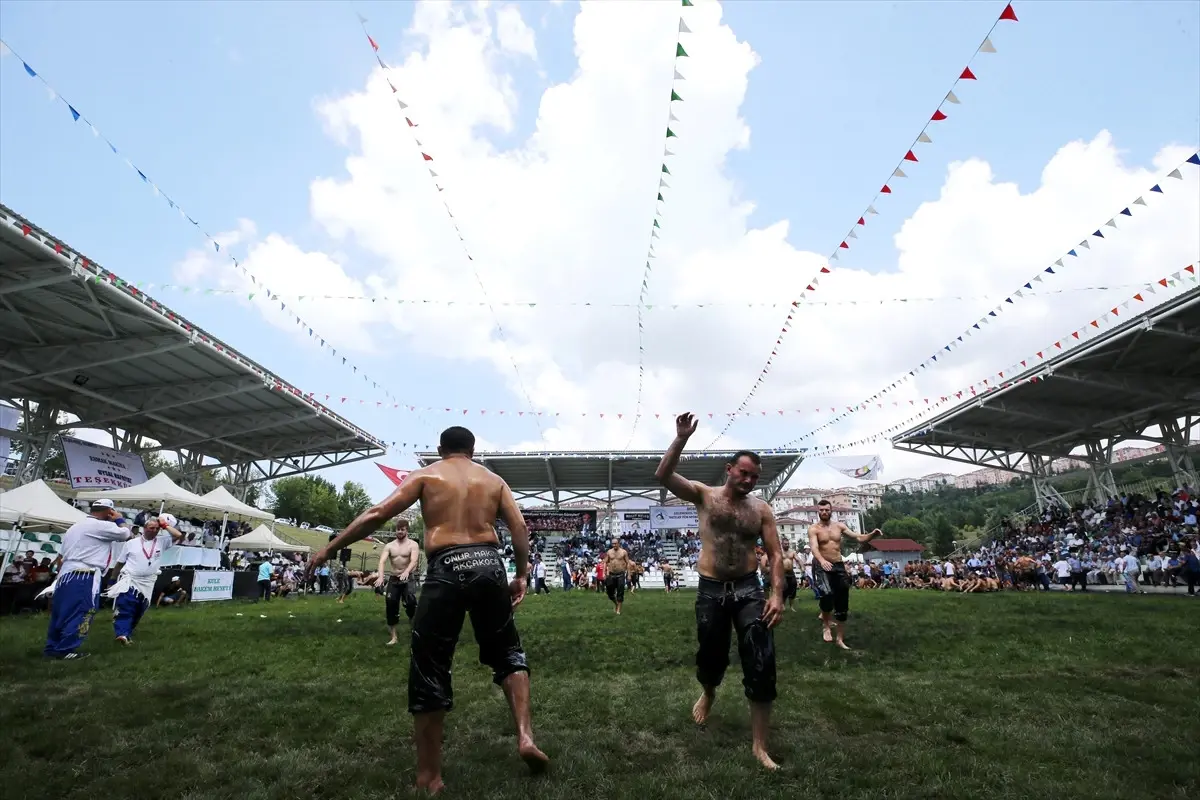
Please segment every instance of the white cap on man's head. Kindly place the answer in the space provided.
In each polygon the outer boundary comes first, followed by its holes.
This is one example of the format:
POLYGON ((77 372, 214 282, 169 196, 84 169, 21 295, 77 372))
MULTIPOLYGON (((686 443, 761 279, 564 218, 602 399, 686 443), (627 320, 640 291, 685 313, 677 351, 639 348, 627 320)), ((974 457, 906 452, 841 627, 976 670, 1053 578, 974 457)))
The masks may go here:
POLYGON ((115 507, 113 502, 111 499, 103 498, 96 499, 91 502, 91 508, 101 508, 114 509, 115 507))

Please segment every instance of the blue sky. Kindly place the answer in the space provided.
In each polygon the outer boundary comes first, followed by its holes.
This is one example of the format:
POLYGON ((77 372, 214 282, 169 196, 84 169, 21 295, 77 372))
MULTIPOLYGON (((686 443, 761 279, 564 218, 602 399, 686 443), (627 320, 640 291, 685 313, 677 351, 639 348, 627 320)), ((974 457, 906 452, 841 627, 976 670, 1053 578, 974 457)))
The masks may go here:
MULTIPOLYGON (((210 232, 233 230, 239 218, 253 219, 260 233, 279 232, 304 249, 338 253, 348 273, 363 275, 378 267, 379 256, 352 238, 335 240, 311 213, 310 182, 319 177, 345 178, 347 148, 332 138, 316 110, 318 103, 361 91, 374 65, 353 13, 366 15, 387 59, 399 62, 416 39, 404 36, 415 7, 400 3, 78 3, 9 1, 0 6, 0 31, 7 42, 210 232)), ((861 211, 950 85, 1003 3, 726 3, 723 22, 759 55, 739 111, 751 131, 748 147, 730 152, 722 168, 737 197, 754 204, 751 227, 787 219, 792 247, 826 256, 861 211)), ((1200 139, 1200 97, 1197 93, 1200 4, 1181 2, 1101 3, 1015 3, 1020 23, 1002 23, 992 38, 999 53, 976 58, 977 80, 959 93, 963 101, 940 126, 880 223, 854 250, 854 265, 875 274, 896 270, 895 232, 920 204, 937 199, 950 162, 985 157, 999 180, 1015 182, 1023 192, 1036 188, 1046 164, 1064 144, 1109 130, 1126 164, 1146 167, 1163 145, 1200 139)), ((170 282, 172 267, 204 241, 131 174, 8 56, 0 60, 0 200, 128 280, 170 282)), ((295 338, 222 297, 203 298, 173 293, 161 299, 303 389, 369 397, 334 360, 295 346, 295 338)), ((352 357, 393 392, 426 406, 522 408, 502 370, 436 358, 397 341, 384 352, 352 357)), ((522 145, 535 129, 542 92, 578 73, 572 37, 578 6, 517 3, 537 42, 537 59, 511 59, 503 64, 517 98, 512 129, 482 126, 476 133, 502 152, 522 145)), ((432 441, 448 417, 350 408, 338 410, 387 441, 432 441)), ((749 421, 738 432, 749 443, 764 447, 796 435, 803 422, 749 421)), ((536 437, 529 421, 487 418, 480 434, 503 447, 536 437)), ((377 498, 388 487, 369 464, 338 470, 329 477, 363 479, 377 498)), ((745 377, 750 379, 771 343, 766 339, 745 349, 745 377)), ((632 329, 630 314, 611 310, 614 328, 632 329)), ((400 453, 383 461, 404 468, 412 459, 400 453)), ((335 323, 306 315, 316 330, 335 323)), ((636 299, 637 281, 628 282, 628 300, 636 299)), ((607 402, 631 408, 629 399, 607 402)))

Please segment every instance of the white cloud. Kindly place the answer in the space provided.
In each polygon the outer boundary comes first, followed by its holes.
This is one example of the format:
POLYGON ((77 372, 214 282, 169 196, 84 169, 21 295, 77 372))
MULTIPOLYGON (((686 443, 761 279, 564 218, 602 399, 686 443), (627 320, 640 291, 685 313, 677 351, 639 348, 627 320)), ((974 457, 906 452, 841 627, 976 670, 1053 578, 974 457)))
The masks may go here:
POLYGON ((514 6, 503 6, 496 13, 497 34, 500 47, 505 52, 518 55, 524 55, 533 59, 537 58, 535 35, 525 22, 518 8, 514 6))
MULTIPOLYGON (((477 6, 419 5, 410 34, 419 43, 392 76, 419 127, 409 130, 379 69, 361 91, 325 102, 319 113, 347 153, 344 174, 314 179, 310 210, 324 230, 374 256, 383 266, 365 278, 323 253, 306 253, 274 233, 251 247, 246 263, 272 287, 286 276, 290 290, 481 300, 475 269, 493 300, 628 302, 636 300, 660 167, 678 9, 672 4, 592 3, 581 6, 574 28, 578 72, 541 95, 534 133, 519 147, 500 151, 487 140, 488 128, 511 131, 519 98, 500 51, 521 52, 499 11, 495 30, 477 6), (452 209, 475 261, 467 262, 442 202, 452 209), (439 194, 426 169, 438 171, 439 194)), ((648 376, 642 408, 648 411, 632 446, 661 448, 671 436, 670 415, 689 407, 703 415, 697 445, 709 442, 748 389, 783 321, 783 310, 661 309, 671 303, 781 302, 795 298, 825 259, 789 245, 785 219, 749 228, 751 208, 725 170, 727 154, 750 143, 750 128, 739 112, 757 55, 721 22, 721 8, 713 2, 690 9, 682 104, 676 104, 669 195, 650 290, 646 335, 648 376)), ((1155 182, 1156 171, 1180 162, 1192 148, 1164 145, 1152 169, 1126 164, 1106 131, 1089 141, 1066 143, 1044 168, 1039 186, 1025 189, 996 180, 985 160, 951 164, 939 196, 922 205, 895 235, 896 269, 876 274, 854 268, 852 252, 822 283, 821 300, 986 294, 1000 301, 1155 182)), ((369 349, 371 341, 405 336, 407 348, 446 359, 474 362, 508 380, 512 392, 479 404, 524 409, 509 353, 543 415, 544 442, 501 443, 525 449, 623 447, 628 439, 637 383, 637 334, 634 309, 498 309, 509 343, 499 340, 491 316, 477 308, 411 307, 404 316, 363 313, 364 304, 327 301, 313 321, 347 348, 369 349)), ((770 412, 851 404, 877 391, 959 334, 990 307, 978 301, 854 308, 805 306, 752 410, 770 412)), ((1154 280, 1191 262, 1200 251, 1200 196, 1194 167, 1184 182, 1165 181, 1166 196, 1147 195, 1148 204, 1045 289, 1154 280)), ((1103 294, 1077 292, 1028 299, 894 396, 904 400, 953 391, 1040 347, 1112 305, 1103 294)), ((898 409, 858 414, 815 442, 848 441, 881 430, 912 413, 898 409)), ((741 421, 727 444, 776 445, 822 423, 828 415, 787 414, 774 442, 741 440, 741 421)), ((946 463, 885 454, 889 476, 946 468, 946 463)))

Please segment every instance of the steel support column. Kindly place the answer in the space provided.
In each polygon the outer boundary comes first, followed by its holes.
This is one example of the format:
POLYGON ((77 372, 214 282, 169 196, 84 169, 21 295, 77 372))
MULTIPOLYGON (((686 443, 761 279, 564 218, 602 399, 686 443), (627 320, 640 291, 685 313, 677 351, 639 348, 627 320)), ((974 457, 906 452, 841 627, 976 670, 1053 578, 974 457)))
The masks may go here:
POLYGON ((1029 459, 1033 472, 1033 486, 1039 511, 1044 511, 1048 506, 1059 505, 1065 508, 1069 506, 1049 480, 1050 476, 1050 459, 1037 454, 1029 454, 1029 459))
POLYGON ((22 444, 22 456, 17 469, 13 488, 38 480, 42 477, 45 463, 52 440, 56 436, 55 425, 59 416, 59 410, 47 404, 38 405, 35 410, 32 403, 27 401, 23 403, 24 432, 30 436, 22 444))
POLYGON ((1118 495, 1115 479, 1111 470, 1114 441, 1110 439, 1107 446, 1098 441, 1085 443, 1088 460, 1087 466, 1088 482, 1085 492, 1085 497, 1089 502, 1104 503, 1118 495))
POLYGON ((1194 463, 1188 450, 1190 429, 1195 423, 1191 418, 1187 418, 1184 425, 1180 425, 1178 420, 1173 420, 1160 424, 1160 429, 1163 439, 1168 460, 1172 470, 1173 478, 1177 485, 1186 485, 1195 489, 1200 483, 1194 463))

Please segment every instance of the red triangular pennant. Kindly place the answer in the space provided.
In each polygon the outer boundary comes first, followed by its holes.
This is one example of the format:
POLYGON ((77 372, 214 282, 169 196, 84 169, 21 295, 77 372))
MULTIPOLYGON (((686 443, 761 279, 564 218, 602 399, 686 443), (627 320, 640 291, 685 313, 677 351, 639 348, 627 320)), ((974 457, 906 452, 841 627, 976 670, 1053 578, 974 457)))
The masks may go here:
POLYGON ((1166 278, 1162 278, 1158 282, 1161 286, 1166 287, 1168 286, 1168 281, 1166 278))
POLYGON ((919 161, 911 149, 905 155, 903 160, 913 162, 919 161))
POLYGON ((828 274, 831 272, 828 268, 823 266, 820 270, 821 274, 828 274))
POLYGON ((856 224, 861 226, 865 226, 865 219, 862 217, 860 217, 857 222, 856 224))
POLYGON ((846 241, 842 241, 839 246, 840 249, 849 249, 849 246, 846 241))
POLYGON ((433 161, 432 157, 427 154, 423 152, 421 154, 424 160, 427 161, 433 161))
POLYGON ((1140 302, 1144 302, 1143 296, 1139 293, 1133 296, 1133 299, 1137 300, 1140 302))
POLYGON ((975 80, 977 79, 969 67, 965 67, 959 79, 960 80, 975 80))
POLYGON ((1097 328, 1099 327, 1097 319, 1090 322, 1092 326, 1097 328))
POLYGON ((881 193, 891 193, 891 190, 889 186, 885 184, 881 189, 881 193))
POLYGON ((1008 4, 998 19, 1017 22, 1018 20, 1013 9, 1011 4, 1008 4))
POLYGON ((947 117, 939 108, 931 118, 931 121, 941 121, 946 119, 947 117))
POLYGON ((1195 269, 1194 265, 1189 265, 1184 268, 1184 271, 1194 274, 1195 273, 1195 269))
POLYGON ((374 51, 378 52, 379 47, 372 37, 368 33, 367 38, 374 51))

